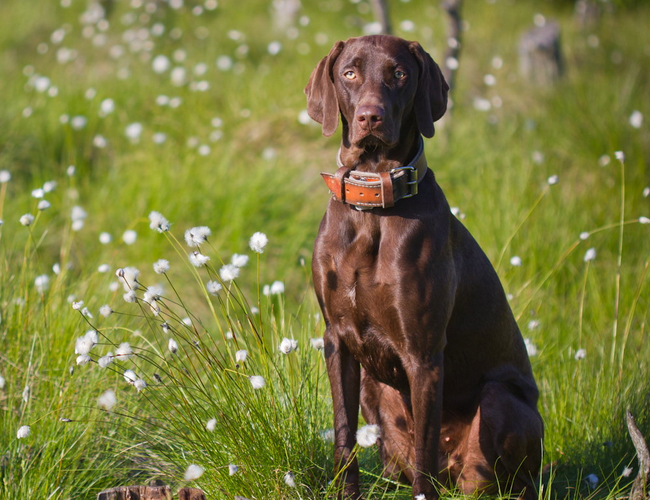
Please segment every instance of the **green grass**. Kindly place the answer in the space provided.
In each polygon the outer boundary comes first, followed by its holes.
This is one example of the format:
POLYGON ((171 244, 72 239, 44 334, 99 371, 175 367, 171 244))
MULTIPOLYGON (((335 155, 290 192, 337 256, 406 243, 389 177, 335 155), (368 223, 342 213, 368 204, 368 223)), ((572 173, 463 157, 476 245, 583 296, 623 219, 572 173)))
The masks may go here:
MULTIPOLYGON (((319 126, 301 124, 298 117, 306 107, 302 90, 313 67, 336 40, 358 35, 372 18, 367 2, 303 2, 305 21, 290 35, 271 28, 268 2, 219 2, 218 8, 195 15, 189 10, 203 3, 187 1, 180 11, 158 3, 116 2, 108 24, 85 29, 80 20, 87 3, 74 1, 65 9, 58 2, 10 1, 0 3, 0 169, 11 172, 11 180, 0 187, 0 365, 0 499, 85 499, 108 487, 160 479, 178 488, 189 463, 201 465, 206 471, 195 483, 213 498, 321 498, 334 494, 331 445, 322 435, 331 425, 331 400, 321 352, 309 346, 324 331, 310 284, 311 246, 329 195, 317 172, 333 170, 338 139, 321 137, 319 126), (164 285, 160 317, 154 317, 146 303, 126 304, 115 269, 136 265, 143 286, 164 285), (91 328, 99 330, 100 341, 90 354, 95 360, 127 341, 135 355, 101 369, 95 362, 76 367, 75 340, 91 328), (188 264, 183 231, 199 224, 212 228, 209 244, 200 249, 212 258, 208 267, 197 269, 188 264), (234 284, 211 296, 204 286, 236 252, 252 257, 234 284), (152 59, 161 54, 186 71, 186 83, 178 87, 152 69, 152 59), (58 186, 44 197, 53 205, 40 213, 30 191, 53 179, 58 186), (172 223, 171 231, 162 235, 148 228, 151 210, 161 211, 172 223), (248 238, 257 230, 269 235, 269 244, 259 257, 248 248, 248 238), (80 205, 88 215, 80 231, 72 231, 71 210, 80 205), (97 398, 110 388, 118 400, 110 412, 99 408, 97 398), (148 383, 140 393, 123 379, 130 368, 148 383), (283 355, 277 347, 284 337, 298 340, 299 350, 283 355), (124 136, 127 125, 138 122, 144 127, 136 144, 124 136), (35 74, 49 78, 52 95, 33 89, 35 74), (276 280, 285 283, 285 293, 267 296, 260 290, 276 280), (162 257, 172 264, 165 276, 154 274, 151 264, 162 257), (83 300, 94 318, 84 317, 70 306, 70 299, 83 300), (75 59, 59 64, 56 53, 63 47, 77 52, 75 59), (156 104, 159 95, 181 98, 179 107, 156 104), (101 118, 100 102, 113 98, 116 110, 101 118), (125 230, 137 231, 137 243, 128 246, 120 239, 125 230), (232 69, 220 71, 215 64, 219 56, 231 57, 232 69), (39 293, 34 279, 49 275, 49 289, 39 293), (267 385, 254 390, 249 375, 263 375, 267 385), (25 212, 37 216, 29 228, 17 222, 25 212), (275 40, 283 43, 280 52, 271 56, 266 47, 275 40), (30 425, 31 436, 16 440, 19 426, 30 425), (108 303, 116 312, 105 319, 97 310, 108 303), (87 118, 81 130, 70 126, 75 115, 87 118), (166 346, 170 335, 180 344, 173 356, 166 346), (165 28, 161 36, 143 32, 158 23, 165 28), (236 363, 235 351, 248 350, 247 361, 236 363), (50 37, 61 28, 66 34, 58 45, 50 37), (98 242, 102 231, 113 235, 109 245, 98 242), (284 482, 288 471, 295 475, 295 489, 284 482), (207 65, 205 75, 192 74, 199 63, 207 65), (201 80, 210 83, 206 91, 192 90, 201 80), (163 144, 153 142, 155 133, 165 133, 163 144), (143 44, 130 47, 128 41, 141 36, 143 44), (171 325, 168 334, 161 329, 162 317, 171 325), (106 147, 97 147, 96 136, 105 138, 106 147), (205 426, 214 417, 217 421, 211 432, 205 426)), ((546 424, 544 489, 539 498, 616 498, 626 494, 630 479, 620 477, 624 466, 637 467, 623 414, 629 406, 646 436, 650 435, 648 345, 647 341, 649 227, 638 220, 650 215, 647 160, 650 156, 650 65, 645 20, 650 9, 640 4, 613 10, 592 27, 581 28, 574 23, 572 2, 495 1, 466 3, 462 55, 451 115, 426 144, 427 157, 450 201, 497 268, 523 333, 538 348, 531 360, 541 392, 540 409, 546 424), (517 75, 517 42, 538 12, 560 22, 568 75, 551 89, 534 88, 517 75), (499 98, 503 104, 484 113, 473 108, 474 98, 499 98), (647 117, 638 130, 628 123, 634 109, 647 117), (583 479, 591 473, 600 477, 595 491, 583 479), (483 83, 486 72, 497 77, 495 87, 483 83), (597 252, 592 262, 582 259, 591 247, 597 252), (504 60, 501 69, 491 66, 495 55, 504 60), (619 149, 627 154, 624 164, 614 158, 619 149), (512 256, 520 256, 522 266, 510 265, 512 256), (583 360, 574 359, 579 349, 587 350, 583 360)), ((416 0, 391 3, 394 24, 403 37, 417 39, 440 61, 445 47, 443 11, 435 4, 416 0), (415 21, 415 32, 400 31, 403 20, 415 21)), ((367 498, 410 498, 410 489, 381 479, 381 467, 374 449, 358 450, 367 498)))

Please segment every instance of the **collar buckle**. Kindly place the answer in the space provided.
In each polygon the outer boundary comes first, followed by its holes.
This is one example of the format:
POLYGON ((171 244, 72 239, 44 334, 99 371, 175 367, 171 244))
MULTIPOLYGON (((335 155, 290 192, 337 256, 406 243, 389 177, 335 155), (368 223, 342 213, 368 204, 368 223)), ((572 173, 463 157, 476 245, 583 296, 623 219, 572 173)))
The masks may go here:
POLYGON ((399 167, 390 170, 390 175, 397 178, 405 173, 408 176, 406 184, 408 188, 409 192, 401 197, 403 198, 409 198, 414 196, 418 194, 418 186, 419 182, 418 177, 418 170, 414 166, 409 165, 405 166, 399 167))

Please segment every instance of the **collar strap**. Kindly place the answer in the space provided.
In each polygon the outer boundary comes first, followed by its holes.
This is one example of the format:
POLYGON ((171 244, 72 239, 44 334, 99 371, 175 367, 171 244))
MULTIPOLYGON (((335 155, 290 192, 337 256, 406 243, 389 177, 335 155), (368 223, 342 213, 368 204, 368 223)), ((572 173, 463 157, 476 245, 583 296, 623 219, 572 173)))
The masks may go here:
POLYGON ((420 137, 418 152, 413 160, 407 165, 395 168, 388 172, 375 173, 352 170, 341 165, 340 157, 336 157, 339 168, 335 174, 320 172, 323 178, 331 192, 333 198, 340 202, 352 205, 361 210, 379 207, 384 208, 392 207, 397 201, 414 196, 418 193, 418 185, 427 172, 428 168, 424 152, 423 141, 420 137))

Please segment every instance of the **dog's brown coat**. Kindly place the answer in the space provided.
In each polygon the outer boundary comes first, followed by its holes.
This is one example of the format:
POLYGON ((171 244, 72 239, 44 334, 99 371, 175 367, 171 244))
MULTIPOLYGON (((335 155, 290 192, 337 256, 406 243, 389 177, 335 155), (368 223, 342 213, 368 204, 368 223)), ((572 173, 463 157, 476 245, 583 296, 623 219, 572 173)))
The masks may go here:
MULTIPOLYGON (((507 490, 533 499, 541 458, 543 424, 536 407, 538 394, 525 346, 497 275, 484 253, 463 225, 452 214, 432 171, 428 171, 415 197, 403 200, 392 208, 361 211, 333 199, 329 204, 316 240, 312 265, 315 289, 326 322, 325 351, 334 407, 335 464, 346 469, 342 485, 346 497, 359 497, 358 464, 350 458, 355 442, 359 405, 366 421, 381 426, 380 451, 388 475, 413 483, 413 495, 437 499, 439 485, 457 485, 465 492, 507 490)), ((340 159, 350 169, 381 172, 406 164, 416 154, 421 135, 433 137, 434 123, 446 112, 447 86, 437 65, 418 43, 387 36, 369 36, 338 42, 313 71, 306 89, 309 115, 323 126, 325 136, 335 133, 340 115, 343 129, 340 159)))

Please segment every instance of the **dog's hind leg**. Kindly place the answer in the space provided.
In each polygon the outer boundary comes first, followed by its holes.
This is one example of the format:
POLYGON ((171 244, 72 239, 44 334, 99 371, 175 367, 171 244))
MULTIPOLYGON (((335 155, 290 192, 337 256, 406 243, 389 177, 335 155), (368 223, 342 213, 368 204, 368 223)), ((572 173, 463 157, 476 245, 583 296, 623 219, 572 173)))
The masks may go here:
POLYGON ((491 494, 513 494, 527 500, 537 499, 536 480, 540 472, 542 453, 543 423, 537 410, 517 395, 517 387, 505 382, 487 382, 483 388, 478 409, 470 427, 463 458, 463 468, 457 483, 463 492, 470 494, 479 491, 491 494))
POLYGON ((413 437, 413 420, 409 409, 401 393, 395 389, 374 379, 362 369, 360 404, 363 416, 367 423, 379 425, 381 431, 381 435, 378 445, 380 456, 384 465, 384 476, 397 481, 412 483, 413 477, 413 470, 412 465, 415 460, 415 453, 413 437))

